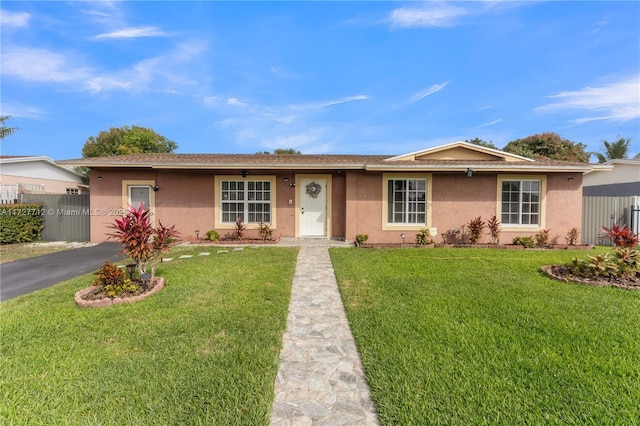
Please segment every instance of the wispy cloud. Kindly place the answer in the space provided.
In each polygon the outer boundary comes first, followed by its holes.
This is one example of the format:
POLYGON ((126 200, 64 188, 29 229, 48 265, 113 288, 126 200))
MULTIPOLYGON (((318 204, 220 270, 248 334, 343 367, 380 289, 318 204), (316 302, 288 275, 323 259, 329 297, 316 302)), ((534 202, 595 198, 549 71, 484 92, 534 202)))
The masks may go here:
POLYGON ((127 68, 111 71, 100 70, 85 64, 84 59, 75 54, 68 52, 56 52, 44 49, 21 47, 9 47, 3 53, 1 75, 31 82, 64 84, 73 91, 87 91, 95 93, 112 90, 176 92, 176 87, 195 86, 199 83, 200 79, 190 66, 191 62, 200 57, 207 48, 207 44, 193 39, 177 45, 162 56, 143 59, 127 68))
POLYGON ((388 19, 392 28, 425 27, 445 27, 453 25, 459 17, 463 16, 469 13, 468 9, 464 7, 451 5, 446 3, 438 2, 428 2, 425 6, 418 8, 401 7, 392 11, 388 19))
POLYGON ((612 15, 608 15, 606 16, 605 16, 594 24, 594 29, 592 30, 592 34, 594 34, 598 32, 603 28, 609 24, 610 20, 613 16, 612 15))
POLYGON ((389 15, 385 22, 392 28, 429 28, 448 27, 458 25, 464 22, 465 17, 483 14, 508 9, 525 7, 533 2, 528 2, 493 0, 480 1, 479 0, 466 2, 454 1, 428 1, 422 2, 420 7, 402 7, 394 9, 389 15))
POLYGON ((233 97, 227 99, 227 105, 237 106, 242 107, 248 106, 248 104, 247 103, 240 100, 237 98, 233 97))
POLYGON ((534 109, 539 113, 550 113, 581 110, 591 111, 598 114, 592 116, 576 118, 569 121, 577 124, 600 120, 624 122, 640 118, 640 74, 608 85, 597 87, 587 87, 579 90, 562 92, 548 97, 559 100, 534 109))
POLYGON ((79 62, 70 56, 61 53, 57 53, 44 49, 20 47, 9 47, 3 52, 2 69, 2 75, 17 78, 28 81, 37 82, 69 82, 80 81, 86 79, 90 73, 88 69, 84 67, 75 65, 79 62))
POLYGON ((336 148, 336 141, 347 133, 345 129, 351 123, 343 123, 339 117, 334 115, 334 120, 330 126, 325 123, 320 125, 317 119, 317 115, 331 115, 329 110, 334 106, 371 99, 366 95, 360 94, 313 102, 267 105, 239 98, 222 95, 207 96, 202 98, 203 104, 209 108, 214 109, 221 118, 215 121, 216 126, 232 134, 239 145, 258 150, 272 150, 278 148, 293 148, 306 153, 326 153, 336 148))
POLYGON ((362 95, 357 95, 353 96, 345 97, 332 100, 329 100, 312 103, 296 105, 289 106, 292 110, 309 110, 320 109, 342 104, 350 102, 364 100, 368 100, 370 96, 362 95))
POLYGON ((412 104, 422 100, 428 96, 438 92, 445 88, 449 83, 448 81, 441 84, 435 84, 426 89, 423 90, 412 95, 407 101, 408 104, 412 104))
POLYGON ((32 106, 28 106, 20 104, 12 104, 3 102, 0 106, 0 116, 9 115, 13 117, 18 117, 34 119, 41 119, 46 115, 40 108, 32 106))
POLYGON ((4 27, 27 27, 31 16, 28 12, 13 12, 5 10, 0 10, 0 24, 4 27))
POLYGON ((502 119, 496 119, 496 120, 476 126, 476 128, 488 127, 499 123, 502 122, 502 119))
POLYGON ((132 38, 155 37, 160 37, 168 35, 167 33, 161 30, 156 27, 150 26, 143 27, 131 27, 125 28, 110 32, 101 34, 94 37, 94 39, 98 40, 111 39, 128 39, 132 38))

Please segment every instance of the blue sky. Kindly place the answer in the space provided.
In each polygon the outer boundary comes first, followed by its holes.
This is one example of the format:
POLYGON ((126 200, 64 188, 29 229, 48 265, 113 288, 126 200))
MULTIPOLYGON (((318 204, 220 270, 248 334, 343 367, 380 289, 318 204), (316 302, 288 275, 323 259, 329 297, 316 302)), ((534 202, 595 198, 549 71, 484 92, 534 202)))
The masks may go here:
POLYGON ((109 1, 21 2, 1 1, 1 114, 14 116, 7 123, 21 130, 1 142, 2 155, 46 155, 56 160, 79 158, 86 139, 112 127, 131 125, 147 126, 179 144, 179 153, 252 153, 279 148, 294 148, 304 153, 401 154, 459 140, 481 137, 503 147, 508 141, 551 130, 570 140, 585 143, 591 151, 600 150, 602 140, 614 141, 617 135, 632 138, 631 155, 640 152, 640 2, 502 2, 398 2, 149 2, 109 1))

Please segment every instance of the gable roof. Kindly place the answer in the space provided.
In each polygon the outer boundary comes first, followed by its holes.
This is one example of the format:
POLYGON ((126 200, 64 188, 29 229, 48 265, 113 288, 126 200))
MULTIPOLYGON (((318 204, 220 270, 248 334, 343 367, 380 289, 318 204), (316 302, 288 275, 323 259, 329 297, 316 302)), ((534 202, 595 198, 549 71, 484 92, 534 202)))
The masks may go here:
MULTIPOLYGON (((2 155, 0 158, 0 165, 17 164, 25 164, 26 167, 30 163, 43 163, 48 167, 61 173, 68 175, 73 180, 81 181, 83 175, 70 168, 71 165, 58 164, 50 158, 46 156, 18 156, 2 155)), ((0 173, 2 173, 1 169, 0 173)))
POLYGON ((547 160, 535 160, 464 142, 453 143, 398 156, 378 155, 296 154, 187 154, 165 153, 146 153, 118 156, 96 157, 62 161, 59 164, 96 168, 141 168, 164 169, 297 169, 303 170, 342 169, 387 171, 466 171, 469 167, 475 171, 484 171, 499 172, 503 171, 538 172, 590 172, 593 168, 593 164, 547 160))
POLYGON ((436 160, 459 160, 463 159, 472 160, 503 161, 515 162, 516 161, 527 161, 532 162, 536 160, 497 150, 479 145, 461 141, 457 141, 448 144, 430 148, 398 156, 389 158, 385 161, 413 161, 436 160))

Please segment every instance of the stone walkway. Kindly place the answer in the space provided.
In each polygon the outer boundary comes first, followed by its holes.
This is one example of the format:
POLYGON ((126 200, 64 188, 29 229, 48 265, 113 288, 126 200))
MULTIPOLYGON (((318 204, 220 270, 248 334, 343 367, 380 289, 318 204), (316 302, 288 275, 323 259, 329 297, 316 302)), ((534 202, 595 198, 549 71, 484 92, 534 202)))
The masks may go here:
POLYGON ((327 244, 316 241, 315 244, 296 244, 301 246, 297 261, 296 271, 293 283, 287 326, 280 358, 280 368, 275 381, 275 397, 271 417, 271 426, 334 425, 379 425, 370 397, 359 355, 347 321, 327 248, 327 244))

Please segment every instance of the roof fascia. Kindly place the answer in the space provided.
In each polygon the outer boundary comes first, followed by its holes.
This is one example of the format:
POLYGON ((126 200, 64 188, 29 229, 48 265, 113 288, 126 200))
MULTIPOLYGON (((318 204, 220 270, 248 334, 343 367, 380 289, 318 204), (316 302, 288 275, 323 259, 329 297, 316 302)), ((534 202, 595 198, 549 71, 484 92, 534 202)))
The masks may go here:
MULTIPOLYGON (((68 168, 66 164, 65 165, 59 164, 50 158, 46 156, 26 156, 22 157, 9 158, 1 159, 0 164, 5 163, 19 163, 38 162, 40 161, 48 164, 65 172, 73 175, 77 177, 83 177, 83 175, 73 170, 68 168)), ((70 167, 73 165, 67 165, 70 167)))
POLYGON ((365 169, 372 171, 419 171, 436 172, 467 171, 469 168, 475 172, 502 172, 507 173, 516 171, 520 172, 524 171, 531 172, 576 172, 587 173, 593 170, 591 166, 561 166, 537 165, 520 165, 508 167, 492 166, 486 166, 474 164, 442 165, 431 165, 427 166, 418 164, 419 165, 400 165, 396 166, 388 165, 367 165, 365 169))
POLYGON ((338 164, 255 164, 249 163, 241 164, 237 163, 219 164, 205 164, 165 163, 161 164, 143 163, 130 163, 121 162, 117 163, 95 163, 91 164, 81 163, 74 164, 78 166, 93 168, 140 168, 163 169, 209 169, 262 169, 267 170, 272 169, 276 170, 291 169, 318 170, 319 169, 364 169, 364 163, 338 164))
POLYGON ((594 172, 606 172, 614 170, 614 168, 613 164, 601 163, 603 164, 592 164, 592 168, 584 173, 585 174, 591 173, 594 172))

